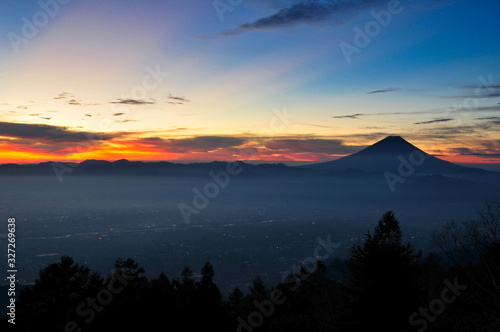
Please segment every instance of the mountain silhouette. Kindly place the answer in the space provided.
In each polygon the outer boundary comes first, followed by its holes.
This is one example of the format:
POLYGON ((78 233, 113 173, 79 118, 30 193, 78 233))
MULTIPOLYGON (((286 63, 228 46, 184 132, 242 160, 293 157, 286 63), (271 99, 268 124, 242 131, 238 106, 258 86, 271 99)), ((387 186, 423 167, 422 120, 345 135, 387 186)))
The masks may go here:
MULTIPOLYGON (((494 172, 481 169, 462 166, 436 158, 418 148, 399 136, 389 136, 356 153, 336 160, 304 166, 293 167, 282 164, 250 164, 243 161, 238 161, 238 167, 242 168, 242 176, 272 176, 276 177, 297 176, 322 176, 331 172, 341 172, 348 177, 365 177, 377 173, 394 172, 405 177, 417 175, 431 175, 438 174, 481 183, 500 183, 500 172, 494 172)), ((35 164, 0 164, 0 176, 17 175, 52 175, 60 173, 75 175, 145 175, 199 176, 206 177, 209 172, 220 172, 226 169, 228 162, 223 161, 203 162, 183 164, 164 161, 131 161, 124 159, 112 161, 89 159, 80 163, 46 162, 35 164)))
POLYGON ((307 167, 319 170, 343 171, 357 169, 367 172, 384 172, 388 171, 393 172, 410 172, 413 174, 454 174, 458 171, 465 169, 466 167, 462 166, 434 157, 418 148, 399 136, 389 136, 354 154, 336 160, 310 165, 307 167))

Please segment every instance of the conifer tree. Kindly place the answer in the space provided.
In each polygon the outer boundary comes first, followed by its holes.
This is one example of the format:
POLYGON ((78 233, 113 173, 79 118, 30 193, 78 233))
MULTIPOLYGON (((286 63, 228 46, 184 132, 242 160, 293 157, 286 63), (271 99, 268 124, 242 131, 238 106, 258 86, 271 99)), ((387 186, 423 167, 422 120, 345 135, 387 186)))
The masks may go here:
POLYGON ((418 308, 418 301, 420 293, 420 288, 418 282, 418 272, 417 261, 422 253, 416 253, 412 245, 403 241, 399 224, 392 211, 387 211, 382 217, 375 229, 373 235, 367 233, 365 243, 354 246, 351 251, 351 257, 347 264, 348 284, 352 293, 353 300, 351 310, 351 330, 356 331, 376 329, 381 329, 385 331, 400 331, 407 325, 409 315, 418 308))

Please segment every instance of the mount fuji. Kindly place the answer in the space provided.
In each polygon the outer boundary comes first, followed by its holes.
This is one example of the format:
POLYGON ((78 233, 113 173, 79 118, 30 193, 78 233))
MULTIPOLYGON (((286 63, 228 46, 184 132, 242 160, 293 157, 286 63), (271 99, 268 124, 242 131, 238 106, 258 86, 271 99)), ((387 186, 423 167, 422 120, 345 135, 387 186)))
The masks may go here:
POLYGON ((434 174, 455 174, 468 168, 435 157, 423 151, 399 136, 389 136, 356 153, 336 160, 309 165, 308 168, 320 170, 342 171, 355 169, 367 172, 396 172, 402 168, 407 170, 411 169, 413 174, 425 175, 434 174))

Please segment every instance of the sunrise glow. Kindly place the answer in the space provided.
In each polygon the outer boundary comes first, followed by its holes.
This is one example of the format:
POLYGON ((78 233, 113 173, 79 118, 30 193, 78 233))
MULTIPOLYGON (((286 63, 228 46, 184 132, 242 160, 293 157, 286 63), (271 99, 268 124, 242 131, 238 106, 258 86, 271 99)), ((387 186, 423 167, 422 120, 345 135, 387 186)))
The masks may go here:
POLYGON ((117 8, 96 0, 58 5, 50 10, 33 1, 19 3, 2 25, 0 97, 0 163, 28 163, 50 161, 80 161, 88 159, 119 160, 211 161, 216 160, 308 161, 332 160, 358 151, 389 135, 399 135, 428 152, 445 160, 462 163, 500 163, 499 116, 500 44, 496 42, 499 23, 493 13, 498 12, 498 4, 493 1, 478 7, 474 2, 423 4, 402 3, 391 15, 389 26, 378 22, 376 13, 390 13, 385 5, 376 5, 362 13, 345 11, 343 23, 335 23, 335 11, 320 17, 290 18, 285 25, 274 16, 275 2, 257 1, 241 4, 221 13, 208 1, 175 2, 171 1, 122 1, 117 8), (375 22, 379 29, 365 37, 356 34, 375 22), (419 33, 407 31, 414 20, 421 20, 419 33), (45 13, 48 21, 35 21, 45 13))

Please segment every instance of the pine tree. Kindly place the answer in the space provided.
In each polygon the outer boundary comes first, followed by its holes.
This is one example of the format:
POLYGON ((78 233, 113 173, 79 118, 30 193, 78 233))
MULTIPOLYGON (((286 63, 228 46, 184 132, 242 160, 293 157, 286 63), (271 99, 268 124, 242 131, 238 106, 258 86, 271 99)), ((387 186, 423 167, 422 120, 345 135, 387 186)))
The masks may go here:
POLYGON ((373 329, 381 329, 385 331, 400 331, 405 327, 412 312, 418 309, 418 303, 420 292, 420 288, 418 284, 418 274, 417 261, 422 253, 416 253, 411 243, 404 243, 399 225, 392 211, 387 211, 382 217, 372 235, 368 233, 364 243, 354 246, 351 251, 351 257, 347 264, 348 284, 352 292, 353 300, 351 310, 351 326, 353 331, 373 329))

